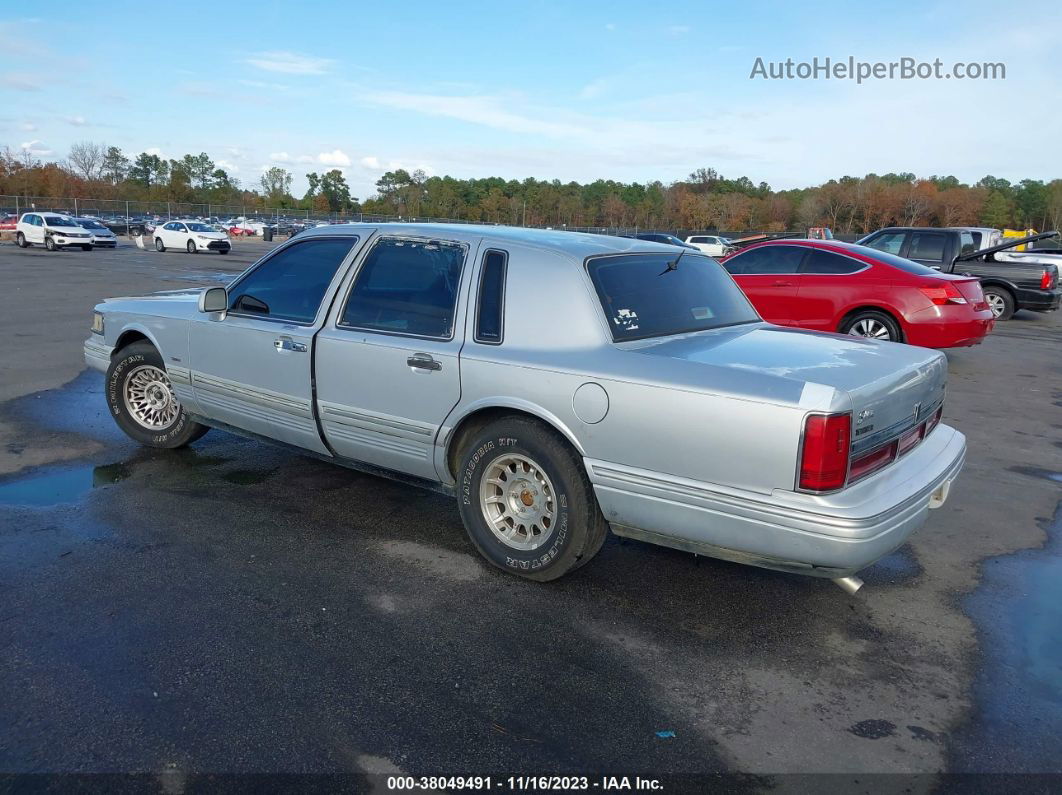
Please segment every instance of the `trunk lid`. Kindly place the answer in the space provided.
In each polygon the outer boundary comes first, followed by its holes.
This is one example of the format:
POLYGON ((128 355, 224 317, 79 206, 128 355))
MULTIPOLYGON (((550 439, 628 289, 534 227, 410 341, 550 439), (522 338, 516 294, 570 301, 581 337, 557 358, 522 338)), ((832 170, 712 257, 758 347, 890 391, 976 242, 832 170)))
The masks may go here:
MULTIPOLYGON (((946 387, 947 361, 943 354, 929 349, 895 343, 873 341, 858 337, 801 330, 764 324, 752 324, 675 337, 650 339, 623 344, 622 348, 653 356, 664 356, 721 368, 734 368, 809 385, 822 385, 848 394, 852 413, 852 447, 854 453, 882 444, 930 416, 943 399, 946 387)), ((802 397, 797 404, 810 410, 828 411, 832 406, 820 404, 808 405, 802 397)), ((798 395, 829 394, 828 390, 805 387, 798 395)))

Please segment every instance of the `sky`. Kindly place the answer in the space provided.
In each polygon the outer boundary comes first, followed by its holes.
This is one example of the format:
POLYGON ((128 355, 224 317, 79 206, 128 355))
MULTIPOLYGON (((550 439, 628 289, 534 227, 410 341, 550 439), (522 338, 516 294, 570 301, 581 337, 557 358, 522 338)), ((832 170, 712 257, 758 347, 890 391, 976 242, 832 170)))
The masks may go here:
POLYGON ((1014 13, 988 2, 830 3, 582 2, 356 4, 259 0, 242 5, 190 2, 167 8, 144 3, 64 4, 40 6, 0 2, 0 144, 47 159, 64 158, 73 142, 87 140, 118 146, 129 156, 146 150, 169 158, 204 151, 246 187, 256 187, 263 170, 277 164, 295 174, 294 193, 304 193, 306 172, 342 168, 355 196, 367 199, 383 171, 399 168, 449 176, 671 182, 703 166, 782 189, 815 185, 837 176, 909 171, 921 176, 952 174, 970 183, 988 174, 1013 180, 1062 178, 1061 60, 1050 20, 1058 14, 1056 4, 1033 0, 1014 13), (956 61, 1005 63, 1005 80, 750 80, 757 57, 766 62, 851 58, 861 61, 941 60, 947 72, 956 61))

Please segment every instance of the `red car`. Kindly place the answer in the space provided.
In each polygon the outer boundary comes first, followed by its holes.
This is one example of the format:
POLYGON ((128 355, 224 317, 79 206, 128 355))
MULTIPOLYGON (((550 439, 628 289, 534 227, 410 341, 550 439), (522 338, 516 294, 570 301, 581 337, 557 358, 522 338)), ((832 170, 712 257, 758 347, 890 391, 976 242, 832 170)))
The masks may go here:
POLYGON ((764 319, 774 324, 902 342, 933 348, 963 347, 980 343, 993 326, 993 317, 976 278, 945 274, 877 249, 831 240, 800 240, 784 239, 755 244, 721 260, 764 319))

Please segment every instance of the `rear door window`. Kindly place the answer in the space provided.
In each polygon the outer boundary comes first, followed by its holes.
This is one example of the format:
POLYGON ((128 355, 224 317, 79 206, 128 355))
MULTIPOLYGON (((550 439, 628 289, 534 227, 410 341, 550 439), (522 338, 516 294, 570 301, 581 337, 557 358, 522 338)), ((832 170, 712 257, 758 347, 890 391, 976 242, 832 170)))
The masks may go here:
POLYGON ((807 274, 850 274, 867 267, 864 263, 839 254, 819 249, 812 249, 801 266, 801 272, 807 274))
POLYGON ((724 265, 732 275, 762 275, 793 274, 797 273, 807 250, 806 248, 797 246, 765 246, 747 250, 727 260, 724 265))
POLYGON ((921 262, 940 266, 944 260, 946 244, 946 239, 943 234, 922 232, 916 232, 911 234, 911 244, 906 258, 921 262))
POLYGON ((341 316, 340 326, 350 327, 403 335, 439 339, 452 339, 454 331, 454 321, 460 278, 468 247, 455 242, 393 238, 383 238, 374 245, 361 266, 341 316))

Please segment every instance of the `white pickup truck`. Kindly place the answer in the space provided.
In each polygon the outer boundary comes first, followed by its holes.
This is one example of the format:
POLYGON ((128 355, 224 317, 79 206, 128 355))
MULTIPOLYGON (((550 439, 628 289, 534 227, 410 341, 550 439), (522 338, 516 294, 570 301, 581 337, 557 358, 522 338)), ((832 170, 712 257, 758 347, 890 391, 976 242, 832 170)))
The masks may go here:
POLYGON ((722 257, 733 252, 736 248, 732 246, 731 241, 727 238, 716 235, 694 235, 686 238, 685 242, 695 247, 704 253, 714 257, 722 257))

